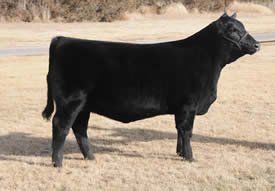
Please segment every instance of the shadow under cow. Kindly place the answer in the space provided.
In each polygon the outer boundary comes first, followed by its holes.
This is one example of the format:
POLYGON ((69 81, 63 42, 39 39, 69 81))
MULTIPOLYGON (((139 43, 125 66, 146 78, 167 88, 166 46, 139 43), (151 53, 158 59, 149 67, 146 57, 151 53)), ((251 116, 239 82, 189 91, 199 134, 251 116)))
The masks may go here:
MULTIPOLYGON (((127 157, 143 157, 143 155, 136 152, 127 151, 123 151, 115 147, 117 145, 126 145, 137 142, 146 142, 158 140, 174 140, 176 145, 176 132, 174 133, 167 132, 154 130, 150 129, 134 128, 114 128, 110 129, 94 126, 90 129, 97 131, 109 131, 108 138, 103 139, 99 138, 91 138, 91 146, 94 154, 99 153, 115 153, 115 155, 121 155, 127 157), (119 137, 119 139, 115 138, 119 137)), ((6 156, 30 156, 49 157, 51 152, 51 138, 35 137, 30 134, 20 132, 16 133, 14 132, 6 135, 0 136, 0 160, 14 160, 6 156)), ((246 147, 252 149, 275 150, 275 144, 271 143, 253 142, 220 137, 212 137, 203 135, 195 134, 192 139, 193 142, 206 143, 213 143, 223 145, 236 145, 246 147)), ((68 139, 66 142, 64 153, 66 154, 71 153, 80 153, 76 141, 68 139)), ((168 158, 164 153, 163 155, 153 156, 151 157, 168 158)), ((65 156, 65 160, 66 159, 71 158, 65 156)), ((77 157, 72 159, 78 159, 77 157)))

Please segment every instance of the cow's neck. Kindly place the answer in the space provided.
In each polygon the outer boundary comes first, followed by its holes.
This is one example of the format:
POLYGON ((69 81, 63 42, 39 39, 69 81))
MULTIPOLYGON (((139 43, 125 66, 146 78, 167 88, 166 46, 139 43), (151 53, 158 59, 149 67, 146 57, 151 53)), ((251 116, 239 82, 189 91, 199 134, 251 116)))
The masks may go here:
POLYGON ((233 45, 227 42, 217 34, 217 29, 215 23, 212 23, 200 31, 189 37, 183 40, 177 41, 177 45, 184 47, 190 47, 197 48, 208 53, 206 54, 212 58, 210 59, 214 61, 214 63, 212 64, 218 65, 222 68, 227 64, 228 64, 234 61, 240 57, 242 55, 233 54, 233 45))
POLYGON ((205 97, 211 97, 216 96, 217 90, 217 86, 220 75, 222 69, 226 64, 230 62, 230 52, 228 51, 231 51, 232 47, 226 45, 219 36, 218 34, 217 36, 217 31, 216 27, 214 23, 213 23, 208 26, 197 33, 186 39, 182 41, 182 46, 187 47, 192 47, 196 49, 197 47, 198 51, 204 51, 204 55, 209 58, 201 59, 204 60, 212 60, 212 62, 208 63, 212 65, 209 67, 212 70, 208 70, 208 77, 208 82, 205 87, 205 88, 210 91, 206 91, 208 95, 205 97))
POLYGON ((216 65, 217 64, 218 64, 223 68, 224 66, 233 62, 242 56, 243 56, 242 52, 241 51, 237 51, 234 49, 234 45, 231 44, 227 42, 226 44, 223 39, 216 42, 216 48, 217 46, 215 54, 214 52, 213 54, 213 58, 215 58, 216 65))

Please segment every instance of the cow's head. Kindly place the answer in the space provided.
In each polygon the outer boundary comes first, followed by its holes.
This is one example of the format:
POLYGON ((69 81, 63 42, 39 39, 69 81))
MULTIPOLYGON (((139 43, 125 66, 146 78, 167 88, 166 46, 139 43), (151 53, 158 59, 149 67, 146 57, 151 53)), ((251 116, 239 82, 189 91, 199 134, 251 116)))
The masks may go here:
POLYGON ((240 56, 247 54, 251 55, 255 53, 260 50, 260 45, 246 30, 244 26, 241 22, 236 19, 237 15, 235 12, 232 16, 228 16, 226 12, 215 22, 218 31, 218 35, 223 39, 224 43, 229 45, 231 46, 233 51, 240 56))

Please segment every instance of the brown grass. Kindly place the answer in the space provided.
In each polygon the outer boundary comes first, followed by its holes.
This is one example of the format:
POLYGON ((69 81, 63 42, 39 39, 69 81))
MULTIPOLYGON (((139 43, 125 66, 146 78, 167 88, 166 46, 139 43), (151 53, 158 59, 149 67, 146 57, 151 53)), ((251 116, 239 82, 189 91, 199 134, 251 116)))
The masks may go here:
MULTIPOLYGON (((0 23, 0 47, 8 47, 42 45, 48 45, 52 37, 60 35, 83 38, 102 40, 125 41, 139 42, 157 40, 166 40, 183 38, 196 32, 207 25, 214 20, 221 16, 222 12, 218 13, 212 14, 188 14, 183 17, 169 16, 170 15, 149 16, 136 18, 126 21, 120 21, 109 23, 28 23, 0 23)), ((275 15, 261 15, 257 16, 246 13, 238 13, 238 17, 246 26, 247 30, 253 34, 255 33, 274 32, 275 28, 275 15)))
POLYGON ((123 124, 92 114, 89 125, 89 133, 95 157, 95 161, 84 161, 72 134, 70 134, 66 143, 64 167, 60 169, 51 168, 50 150, 51 134, 51 124, 42 120, 40 113, 46 102, 46 85, 45 78, 48 67, 48 57, 14 57, 0 58, 0 169, 0 182, 2 190, 165 190, 270 190, 275 184, 275 117, 275 64, 274 45, 264 45, 260 53, 253 56, 246 56, 235 63, 226 67, 221 77, 218 90, 218 99, 206 116, 197 117, 194 129, 193 146, 195 158, 199 161, 192 163, 183 161, 175 155, 176 139, 173 116, 163 116, 128 124, 123 124))
MULTIPOLYGON (((45 80, 48 67, 48 60, 47 56, 12 57, 0 58, 0 180, 1 190, 158 190, 270 190, 275 184, 275 84, 275 54, 275 44, 263 46, 261 52, 253 56, 247 56, 226 67, 222 74, 219 84, 217 101, 211 108, 208 114, 196 119, 192 144, 197 162, 191 163, 186 162, 177 157, 175 152, 176 142, 176 135, 173 116, 163 116, 128 124, 124 124, 96 115, 92 114, 89 125, 89 134, 95 157, 95 161, 84 161, 72 134, 70 134, 66 143, 64 165, 63 169, 55 169, 51 167, 50 149, 51 139, 51 124, 42 120, 40 114, 46 102, 46 84, 45 80)), ((0 24, 0 47, 11 47, 21 45, 48 44, 50 38, 58 34, 83 38, 128 41, 143 41, 181 38, 191 34, 203 27, 219 15, 213 14, 195 16, 190 14, 183 19, 169 19, 152 17, 128 21, 109 23, 88 23, 58 24, 24 23, 0 24)), ((262 16, 257 18, 244 14, 241 18, 248 30, 253 32, 263 32, 274 31, 274 16, 262 16)))

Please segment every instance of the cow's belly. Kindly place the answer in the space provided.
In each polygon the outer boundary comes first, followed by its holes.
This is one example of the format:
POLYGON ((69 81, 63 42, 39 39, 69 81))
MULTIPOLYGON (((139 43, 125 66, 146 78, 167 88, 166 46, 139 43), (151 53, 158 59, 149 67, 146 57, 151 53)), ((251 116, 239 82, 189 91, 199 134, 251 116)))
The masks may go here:
POLYGON ((121 122, 127 123, 147 118, 152 117, 166 113, 167 109, 164 102, 160 98, 151 95, 143 96, 134 95, 112 96, 107 96, 101 95, 99 96, 91 96, 88 101, 88 107, 90 111, 107 117, 121 122))

